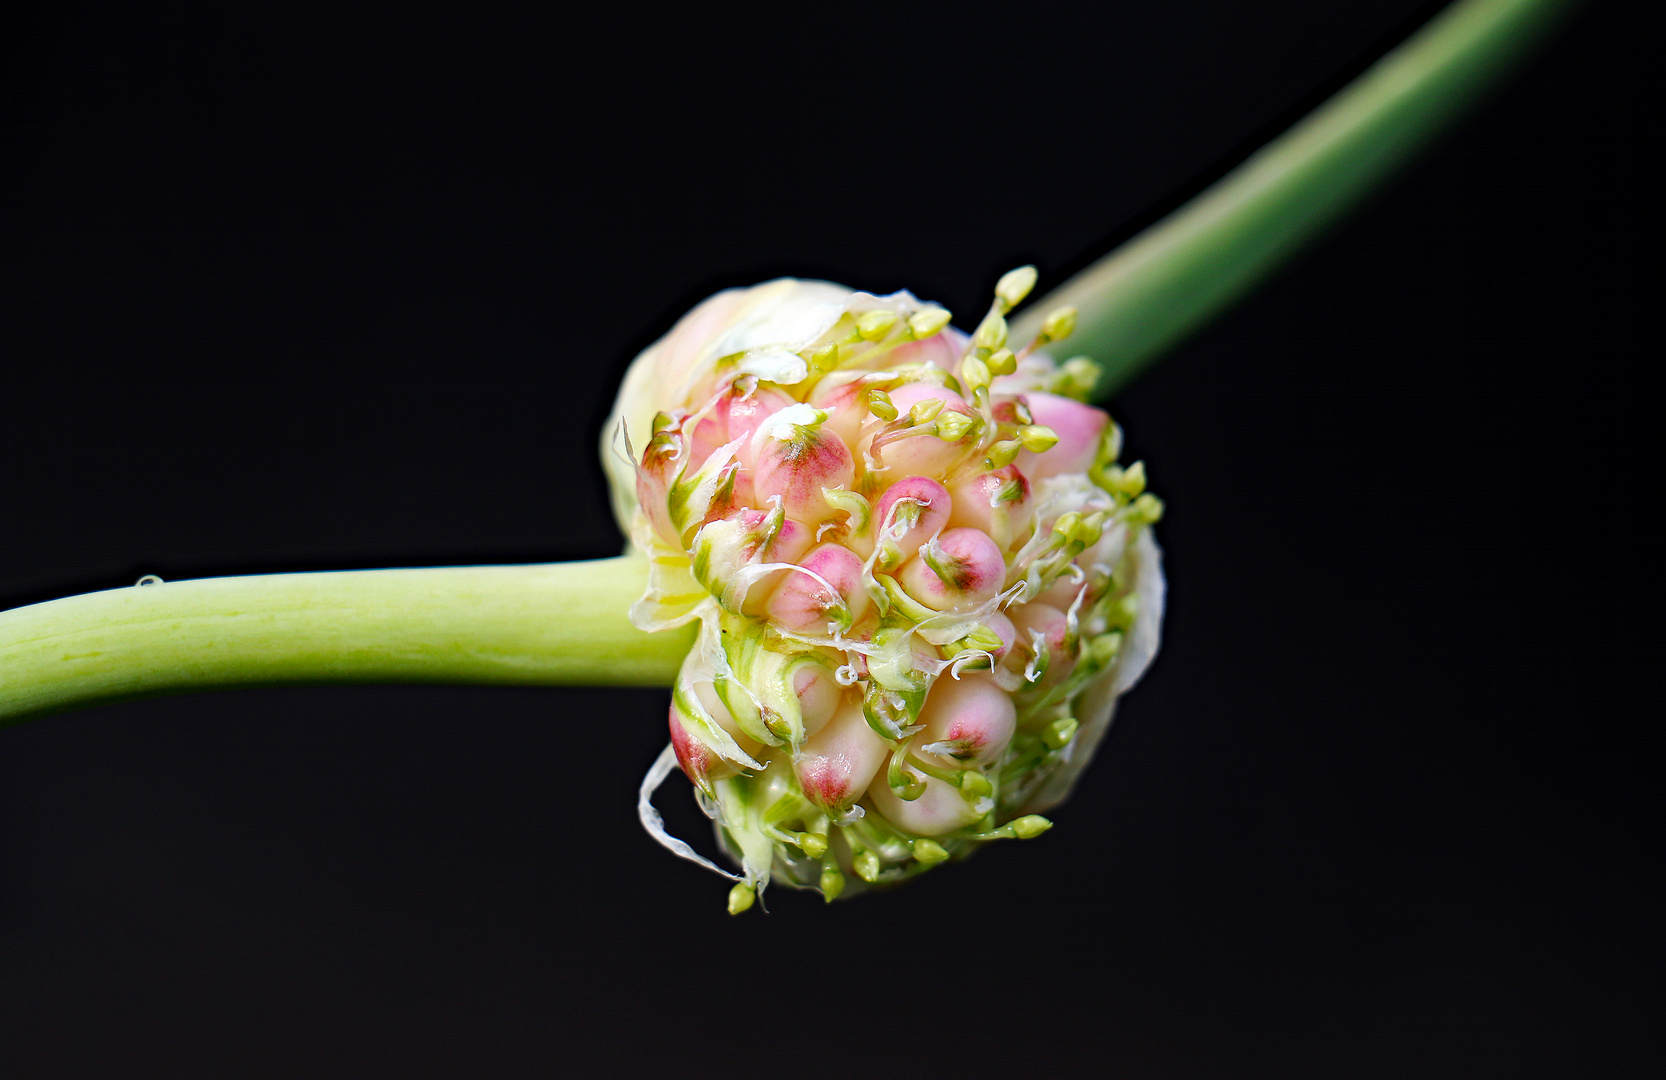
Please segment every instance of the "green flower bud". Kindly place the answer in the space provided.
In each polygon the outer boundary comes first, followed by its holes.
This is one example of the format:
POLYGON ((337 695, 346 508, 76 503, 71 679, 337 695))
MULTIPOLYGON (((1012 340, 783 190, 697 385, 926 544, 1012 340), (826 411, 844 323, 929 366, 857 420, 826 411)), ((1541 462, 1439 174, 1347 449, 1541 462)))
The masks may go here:
POLYGON ((1008 311, 1022 302, 1033 288, 1037 280, 1037 269, 1033 266, 1024 266, 1004 274, 999 280, 995 289, 996 295, 1008 311))
POLYGON ((928 865, 942 862, 949 858, 949 853, 938 843, 930 839, 922 838, 913 841, 912 848, 914 856, 920 863, 928 865))
POLYGON ((936 433, 939 438, 951 442, 959 441, 978 426, 976 418, 953 412, 943 412, 936 419, 936 433))
POLYGON ((1164 504, 1155 496, 1148 493, 1140 496, 1134 501, 1130 508, 1131 516, 1137 519, 1140 523, 1148 525, 1154 524, 1162 518, 1164 510, 1164 504))
POLYGON ((942 410, 944 404, 942 400, 933 398, 920 401, 912 406, 909 413, 910 422, 916 425, 923 424, 935 418, 942 410))
POLYGON ((926 339, 934 336, 944 329, 949 323, 951 316, 947 310, 940 308, 928 308, 910 316, 908 322, 909 329, 916 339, 926 339))
POLYGON ((1006 344, 1008 332, 1006 320, 999 313, 991 313, 978 328, 973 338, 973 346, 979 349, 998 350, 1006 344))
POLYGON ((1048 314, 1043 323, 1042 334, 1048 342, 1059 341, 1069 336, 1075 329, 1078 313, 1076 308, 1064 305, 1048 314))
POLYGON ((1103 372, 1101 366, 1087 357, 1075 357, 1065 362, 1058 371, 1048 388, 1054 393, 1081 401, 1088 401, 1103 372))
POLYGON ((1019 430, 1019 441, 1025 449, 1038 453, 1043 452, 1057 444, 1059 440, 1058 435, 1050 428, 1038 425, 1030 425, 1019 430))
POLYGON ((988 370, 993 374, 998 376, 1009 375, 1015 372, 1017 364, 1016 356, 1010 348, 1002 347, 993 352, 988 358, 986 362, 988 370))
POLYGON ((863 340, 872 342, 883 338, 897 322, 896 312, 886 309, 865 312, 857 321, 858 333, 863 340))
POLYGON ((1004 468, 1017 459, 1019 453, 1025 446, 1018 440, 1005 440, 992 445, 986 459, 988 466, 991 470, 1004 468))
POLYGON ((1011 823, 1011 827, 1016 836, 1021 839, 1031 839, 1047 831, 1052 827, 1052 823, 1046 818, 1039 815, 1027 815, 1016 819, 1011 823))

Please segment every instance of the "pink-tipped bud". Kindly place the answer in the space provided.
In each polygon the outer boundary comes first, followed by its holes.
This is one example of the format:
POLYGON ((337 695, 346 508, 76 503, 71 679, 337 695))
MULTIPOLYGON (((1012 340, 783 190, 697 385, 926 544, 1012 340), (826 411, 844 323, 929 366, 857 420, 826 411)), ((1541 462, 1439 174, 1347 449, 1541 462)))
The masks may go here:
POLYGON ((886 744, 867 722, 859 699, 854 696, 841 701, 830 720, 806 741, 795 765, 797 777, 807 799, 824 809, 844 810, 868 789, 888 753, 886 744))
POLYGON ((953 514, 949 522, 951 527, 964 527, 977 529, 989 535, 1001 550, 1008 550, 1028 537, 1033 527, 1034 507, 1029 484, 1023 472, 1013 465, 969 477, 956 484, 951 493, 953 500, 953 514))
MULTIPOLYGON (((873 453, 879 460, 885 476, 944 476, 967 457, 976 441, 968 436, 951 441, 928 432, 884 440, 873 453)), ((959 395, 945 387, 926 382, 904 384, 889 393, 891 401, 900 414, 907 414, 918 403, 932 401, 943 402, 938 417, 952 412, 975 422, 976 414, 959 395)))
POLYGON ((897 579, 909 596, 935 611, 979 603, 996 595, 1004 583, 1006 570, 1001 551, 985 533, 971 528, 949 529, 927 545, 898 572, 897 579))
POLYGON ((735 775, 736 770, 690 733, 673 702, 669 709, 668 720, 670 740, 677 760, 685 775, 693 782, 704 789, 709 789, 713 782, 735 775))
POLYGON ((942 530, 951 521, 952 501, 948 491, 937 481, 921 476, 912 476, 891 485, 880 498, 873 516, 876 542, 888 546, 881 558, 882 565, 893 566, 914 555, 920 546, 942 530))
POLYGON ((1033 602, 1011 607, 1008 612, 1017 633, 1017 644, 1008 659, 1008 667, 1028 678, 1032 675, 1040 675, 1030 689, 1048 689, 1062 681, 1069 674, 1074 662, 1069 650, 1069 626, 1065 611, 1044 603, 1033 602), (1042 657, 1037 656, 1038 648, 1046 654, 1042 657))
POLYGON ((994 762, 1009 744, 1015 730, 1016 710, 1012 698, 986 673, 969 673, 957 679, 950 677, 939 678, 933 685, 919 718, 926 728, 920 735, 920 743, 926 752, 983 764, 994 762))
POLYGON ((686 465, 688 452, 687 439, 683 430, 686 419, 686 413, 661 413, 655 418, 654 431, 643 451, 635 471, 635 486, 638 503, 647 515, 652 526, 662 539, 672 544, 680 545, 680 539, 666 504, 668 492, 686 465))
MULTIPOLYGON (((671 743, 679 764, 690 780, 703 787, 709 788, 710 783, 736 775, 737 769, 699 736, 700 722, 682 713, 675 696, 668 711, 668 723, 671 743)), ((730 736, 745 754, 755 757, 761 752, 763 744, 747 735, 739 726, 710 683, 695 684, 694 692, 699 704, 710 718, 730 736)))
POLYGON ((875 807, 888 821, 906 831, 921 836, 939 836, 974 823, 981 815, 976 802, 966 798, 962 791, 942 780, 914 773, 924 780, 924 791, 916 800, 905 801, 891 789, 884 774, 870 784, 868 794, 875 807))
POLYGON ((813 550, 797 564, 810 573, 789 570, 765 606, 766 618, 781 627, 804 634, 828 634, 831 624, 842 634, 866 613, 870 600, 862 582, 863 564, 859 558, 843 546, 826 542, 813 550))
POLYGON ((812 526, 836 516, 837 510, 822 496, 823 489, 849 488, 855 476, 855 462, 844 441, 822 428, 824 414, 807 404, 794 404, 761 421, 751 440, 754 498, 761 504, 779 495, 787 516, 812 526))
POLYGON ((1039 453, 1026 450, 1019 454, 1016 464, 1032 482, 1052 476, 1084 472, 1094 464, 1102 433, 1111 419, 1103 410, 1068 398, 1043 392, 1030 392, 1025 396, 1034 424, 1050 428, 1059 440, 1050 448, 1039 453))
MULTIPOLYGON (((793 398, 777 388, 759 386, 754 378, 734 381, 694 427, 691 447, 692 468, 697 468, 719 447, 736 440, 750 440, 762 420, 795 403, 793 398)), ((743 463, 747 463, 746 443, 742 444, 743 463)))
MULTIPOLYGON (((772 540, 760 545, 752 556, 753 562, 797 563, 813 545, 812 529, 790 518, 783 519, 772 540)), ((742 606, 743 613, 755 617, 762 617, 765 602, 782 577, 793 572, 782 570, 764 576, 750 589, 742 606)), ((748 509, 747 514, 760 513, 748 509)))

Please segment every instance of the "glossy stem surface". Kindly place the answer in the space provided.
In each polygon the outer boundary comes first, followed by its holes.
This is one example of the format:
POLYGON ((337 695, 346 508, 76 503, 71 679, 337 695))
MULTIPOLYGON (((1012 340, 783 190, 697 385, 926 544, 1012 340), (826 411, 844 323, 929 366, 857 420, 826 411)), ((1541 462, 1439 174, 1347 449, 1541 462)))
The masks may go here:
POLYGON ((1359 203, 1469 109, 1574 6, 1573 0, 1458 0, 1328 100, 1192 200, 1032 304, 1013 321, 1012 339, 1027 342, 1039 331, 1044 314, 1062 304, 1076 305, 1080 313, 1075 334, 1061 345, 1062 355, 1087 354, 1103 366, 1095 397, 1103 400, 1170 348, 1237 301, 1305 243, 1359 203))
POLYGON ((81 595, 0 613, 0 724, 99 702, 197 689, 290 683, 417 682, 565 685, 669 685, 692 641, 692 632, 646 635, 632 626, 625 615, 647 578, 643 558, 623 556, 611 559, 538 565, 379 570, 213 578, 138 586, 81 595))

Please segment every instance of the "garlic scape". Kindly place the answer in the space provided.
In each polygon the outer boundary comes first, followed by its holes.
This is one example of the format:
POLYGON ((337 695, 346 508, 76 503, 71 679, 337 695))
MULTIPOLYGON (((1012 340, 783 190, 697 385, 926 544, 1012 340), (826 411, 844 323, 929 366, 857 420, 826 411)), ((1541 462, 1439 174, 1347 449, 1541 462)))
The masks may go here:
POLYGON ((902 292, 882 297, 825 283, 785 279, 712 296, 631 364, 603 437, 615 511, 650 572, 630 619, 645 632, 697 626, 697 637, 678 673, 668 709, 668 745, 643 786, 642 823, 674 852, 726 873, 665 832, 650 795, 677 764, 739 868, 729 908, 744 911, 775 878, 837 898, 867 885, 901 880, 995 839, 1035 837, 1050 826, 1041 813, 1061 801, 1103 737, 1118 697, 1138 679, 1156 651, 1164 599, 1160 554, 1150 528, 1162 514, 1140 464, 1119 466, 1120 430, 1103 411, 1080 400, 1097 379, 1091 360, 1051 358, 1077 318, 1068 306, 1048 313, 1032 341, 1010 342, 1006 317, 1035 284, 1033 267, 1005 274, 988 313, 969 335, 949 326, 949 312, 902 292))
POLYGON ((727 873, 666 833, 650 797, 679 766, 738 866, 730 910, 744 910, 775 877, 833 898, 866 885, 899 880, 993 840, 1036 837, 1102 740, 1117 702, 1155 656, 1165 595, 1153 525, 1163 514, 1140 462, 1120 463, 1120 432, 1096 401, 1232 303, 1413 156, 1556 26, 1571 0, 1458 0, 1327 101, 1205 191, 1008 322, 1036 281, 1028 267, 1002 277, 988 313, 966 333, 951 326, 949 312, 903 292, 881 297, 826 283, 785 279, 720 293, 698 306, 630 366, 602 439, 614 511, 632 549, 617 558, 540 565, 444 567, 153 581, 0 612, 0 724, 112 700, 217 687, 334 682, 431 682, 548 685, 670 685, 667 746, 641 787, 642 822, 675 852, 727 873), (1066 340, 1100 361, 1061 353, 1066 340))

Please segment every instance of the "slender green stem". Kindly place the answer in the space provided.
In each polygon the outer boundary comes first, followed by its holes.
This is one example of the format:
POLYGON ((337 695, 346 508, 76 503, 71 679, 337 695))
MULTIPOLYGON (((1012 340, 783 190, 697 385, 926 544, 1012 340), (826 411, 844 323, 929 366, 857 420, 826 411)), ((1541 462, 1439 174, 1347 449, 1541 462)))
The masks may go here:
POLYGON ((1096 394, 1103 399, 1175 344, 1236 301, 1294 251, 1354 206, 1471 106, 1574 5, 1568 0, 1462 0, 1453 4, 1337 94, 1187 204, 1062 285, 1013 321, 1013 340, 1031 340, 1047 311, 1064 304, 1076 305, 1081 315, 1067 349, 1094 357, 1104 368, 1096 394))
POLYGON ((201 579, 96 592, 0 613, 0 724, 101 701, 214 687, 329 682, 432 682, 561 685, 669 685, 693 640, 690 633, 644 634, 631 625, 624 614, 643 589, 647 569, 639 556, 557 564, 313 573, 201 579))
MULTIPOLYGON (((282 575, 196 580, 95 593, 0 613, 0 723, 102 701, 202 688, 304 682, 452 682, 668 686, 691 642, 691 634, 642 635, 624 616, 646 581, 645 562, 629 556, 581 563, 282 575)), ((1185 206, 1069 282, 1015 321, 1013 338, 1026 341, 1049 308, 1071 302, 1082 312, 1072 347, 1097 357, 1107 368, 1098 392, 1106 394, 1237 298, 1306 240, 1355 204, 1455 117, 1545 33, 1570 0, 1461 0, 1308 117, 1185 206)))

